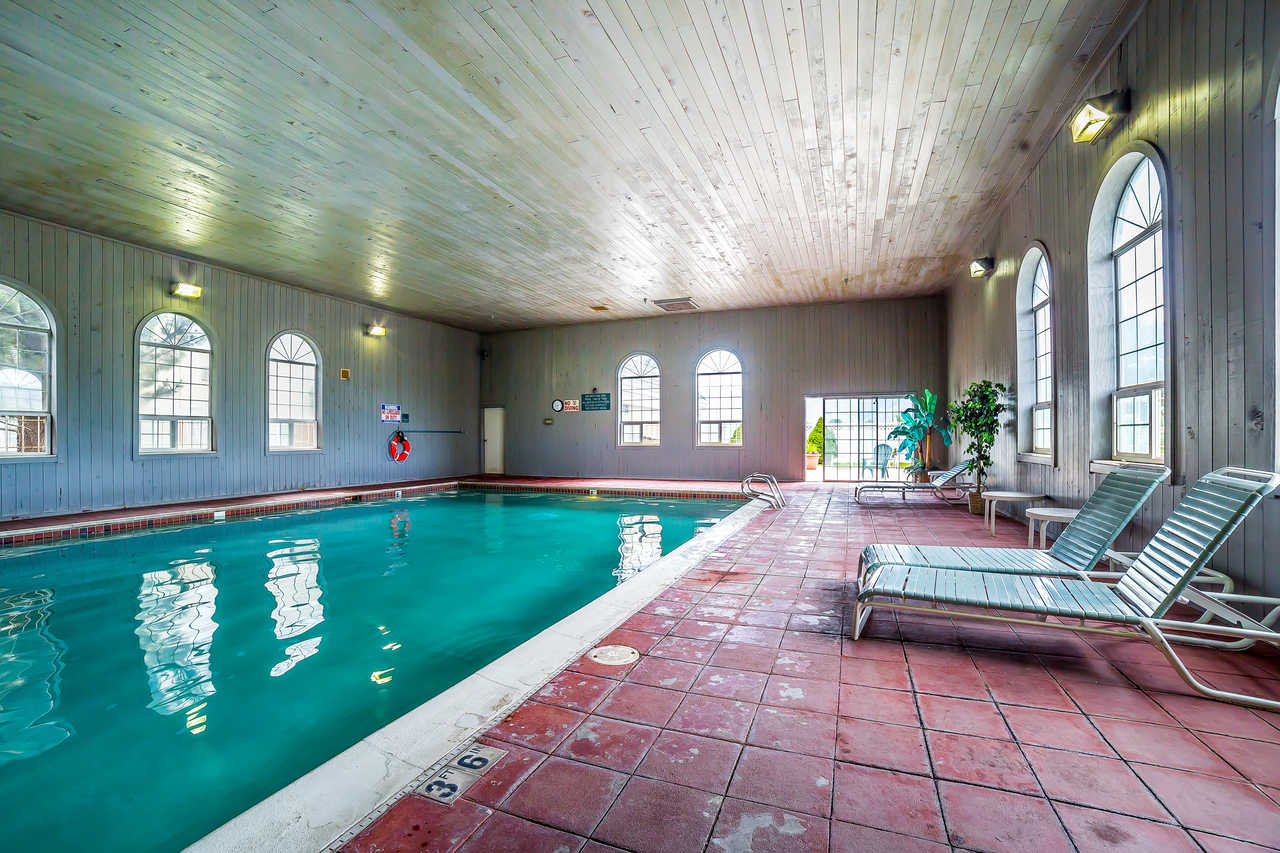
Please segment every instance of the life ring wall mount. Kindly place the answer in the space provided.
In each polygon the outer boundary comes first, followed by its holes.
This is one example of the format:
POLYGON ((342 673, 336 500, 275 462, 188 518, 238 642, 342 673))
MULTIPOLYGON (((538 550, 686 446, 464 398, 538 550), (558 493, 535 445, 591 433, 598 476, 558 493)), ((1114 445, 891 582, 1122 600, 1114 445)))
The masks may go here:
POLYGON ((388 444, 388 448, 389 456, 392 461, 399 463, 406 461, 411 452, 411 444, 409 440, 402 431, 397 431, 388 444))

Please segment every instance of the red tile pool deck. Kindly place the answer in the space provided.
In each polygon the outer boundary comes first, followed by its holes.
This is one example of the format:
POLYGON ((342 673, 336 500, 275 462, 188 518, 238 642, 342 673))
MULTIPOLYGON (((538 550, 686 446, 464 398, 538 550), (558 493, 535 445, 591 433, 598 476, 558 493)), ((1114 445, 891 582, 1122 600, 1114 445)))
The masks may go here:
MULTIPOLYGON (((762 514, 605 639, 640 650, 636 664, 610 668, 580 658, 480 739, 509 753, 450 807, 408 793, 341 849, 352 852, 425 851, 845 851, 1251 851, 1280 848, 1280 716, 1194 697, 1150 645, 1108 638, 1085 638, 1059 631, 876 611, 864 640, 848 638, 858 551, 869 542, 1024 546, 1025 529, 1004 519, 993 541, 975 515, 928 499, 859 505, 847 488, 792 483, 787 508, 762 514)), ((1209 683, 1280 698, 1280 657, 1269 651, 1240 655, 1187 649, 1186 660, 1209 683)))

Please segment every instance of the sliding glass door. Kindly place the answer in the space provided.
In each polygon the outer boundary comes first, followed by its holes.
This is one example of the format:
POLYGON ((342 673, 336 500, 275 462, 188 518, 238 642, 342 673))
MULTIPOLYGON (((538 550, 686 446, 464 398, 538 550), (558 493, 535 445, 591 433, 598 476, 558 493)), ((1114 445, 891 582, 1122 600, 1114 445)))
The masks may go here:
POLYGON ((900 421, 900 414, 909 404, 905 396, 847 396, 824 398, 823 411, 824 450, 823 479, 827 481, 900 481, 906 479, 906 469, 911 462, 897 453, 898 440, 887 437, 900 421))

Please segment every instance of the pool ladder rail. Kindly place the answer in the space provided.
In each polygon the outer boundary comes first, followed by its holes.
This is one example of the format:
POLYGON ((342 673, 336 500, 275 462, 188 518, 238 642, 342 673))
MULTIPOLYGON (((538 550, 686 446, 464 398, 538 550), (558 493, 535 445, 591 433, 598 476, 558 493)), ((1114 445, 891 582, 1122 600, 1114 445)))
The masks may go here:
POLYGON ((756 472, 746 476, 741 482, 741 493, 748 498, 760 498, 769 503, 772 508, 776 509, 786 506, 786 500, 776 478, 769 474, 756 472), (765 490, 758 489, 753 483, 760 483, 766 486, 765 490))

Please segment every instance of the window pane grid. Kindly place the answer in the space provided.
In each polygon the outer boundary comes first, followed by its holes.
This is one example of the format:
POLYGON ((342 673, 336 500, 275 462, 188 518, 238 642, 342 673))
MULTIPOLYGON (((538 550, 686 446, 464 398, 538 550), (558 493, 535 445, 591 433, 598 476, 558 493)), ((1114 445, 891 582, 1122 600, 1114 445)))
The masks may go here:
POLYGON ((51 451, 50 437, 52 418, 52 325, 43 308, 33 299, 14 288, 0 284, 0 455, 48 455, 51 451))
POLYGON ((697 401, 698 443, 702 445, 727 445, 738 446, 742 445, 743 393, 741 365, 737 357, 727 351, 721 350, 707 354, 699 363, 697 371, 697 401))
POLYGON ((212 450, 211 385, 211 356, 207 336, 201 327, 189 318, 174 314, 160 314, 149 320, 143 329, 138 352, 139 374, 138 400, 139 422, 139 448, 143 451, 178 451, 201 452, 212 450))
POLYGON ((1049 403, 1040 403, 1032 411, 1032 436, 1033 452, 1047 454, 1052 452, 1052 409, 1049 403))
POLYGON ((0 414, 0 455, 45 454, 49 453, 49 431, 50 417, 46 415, 22 415, 0 414))
POLYGON ((140 448, 145 451, 207 451, 211 449, 212 422, 210 418, 171 418, 141 417, 140 422, 140 448))
POLYGON ((318 448, 318 384, 317 359, 314 348, 300 334, 286 333, 278 336, 270 348, 268 360, 268 448, 283 450, 314 449, 318 448))
POLYGON ((902 410, 909 406, 909 401, 902 397, 850 397, 846 398, 827 398, 824 402, 823 424, 825 456, 824 463, 824 480, 833 481, 883 480, 896 481, 905 479, 910 460, 904 459, 897 451, 898 441, 887 436, 900 422, 902 410))
POLYGON ((1038 246, 1027 251, 1019 280, 1018 357, 1019 394, 1025 402, 1020 404, 1018 426, 1020 449, 1039 454, 1052 454, 1054 423, 1054 389, 1052 280, 1047 258, 1038 246))
POLYGON ((1121 459, 1145 459, 1162 460, 1164 456, 1164 391, 1161 386, 1132 390, 1117 394, 1115 402, 1116 454, 1121 459))
POLYGON ((1158 177, 1150 161, 1144 159, 1131 176, 1118 208, 1114 235, 1116 284, 1116 390, 1114 406, 1114 455, 1121 459, 1162 461, 1164 457, 1164 393, 1166 349, 1164 314, 1164 289, 1162 207, 1158 177))
POLYGON ((619 444, 626 445, 655 446, 660 443, 661 406, 660 402, 661 380, 657 361, 647 354, 637 354, 626 359, 619 369, 619 444))

